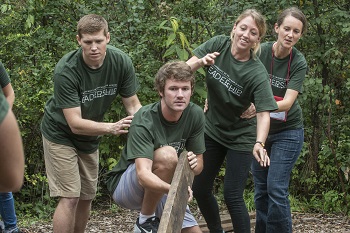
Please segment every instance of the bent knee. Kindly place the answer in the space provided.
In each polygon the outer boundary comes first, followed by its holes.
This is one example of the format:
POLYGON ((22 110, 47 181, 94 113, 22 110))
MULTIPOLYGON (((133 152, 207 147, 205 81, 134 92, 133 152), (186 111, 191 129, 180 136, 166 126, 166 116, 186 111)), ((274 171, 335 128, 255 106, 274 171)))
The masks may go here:
POLYGON ((176 167, 178 160, 177 152, 176 152, 175 148, 174 148, 170 146, 165 146, 158 149, 154 152, 154 165, 160 168, 172 169, 172 168, 176 167))

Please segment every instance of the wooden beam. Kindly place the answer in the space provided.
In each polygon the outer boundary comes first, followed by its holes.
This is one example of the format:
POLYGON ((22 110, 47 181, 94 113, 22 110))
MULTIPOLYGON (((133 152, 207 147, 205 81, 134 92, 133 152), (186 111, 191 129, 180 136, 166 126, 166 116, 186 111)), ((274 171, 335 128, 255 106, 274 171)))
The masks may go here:
POLYGON ((180 156, 172 181, 171 186, 164 209, 162 215, 159 228, 158 229, 158 233, 176 233, 181 232, 182 225, 189 196, 188 191, 188 186, 192 186, 194 174, 190 167, 188 162, 187 151, 183 151, 180 156))

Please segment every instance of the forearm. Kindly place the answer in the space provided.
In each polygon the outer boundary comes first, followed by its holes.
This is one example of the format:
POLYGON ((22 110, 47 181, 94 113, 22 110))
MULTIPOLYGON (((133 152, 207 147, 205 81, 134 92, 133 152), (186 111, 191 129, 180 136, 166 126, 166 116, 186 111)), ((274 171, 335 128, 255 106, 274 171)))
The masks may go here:
POLYGON ((269 132, 270 124, 270 116, 269 112, 265 111, 266 112, 261 112, 257 113, 257 132, 256 141, 260 141, 264 143, 265 143, 267 136, 269 132))
POLYGON ((23 182, 24 170, 24 154, 22 140, 17 122, 15 117, 11 110, 10 110, 0 126, 0 146, 1 150, 0 155, 0 192, 18 191, 21 187, 23 182))
POLYGON ((143 106, 139 103, 127 109, 127 113, 130 115, 133 115, 143 106))
POLYGON ((116 134, 113 130, 113 126, 115 123, 100 122, 96 122, 91 120, 84 119, 80 119, 79 122, 74 123, 70 125, 70 127, 73 133, 79 135, 96 136, 100 136, 108 134, 116 134))
POLYGON ((197 160, 197 166, 193 169, 194 175, 198 175, 202 172, 203 168, 203 156, 204 155, 200 154, 196 156, 197 160))
POLYGON ((292 106, 296 100, 298 96, 299 92, 291 89, 287 89, 287 90, 283 99, 284 100, 278 101, 277 100, 278 109, 274 112, 278 112, 289 111, 292 106))
POLYGON ((12 109, 15 98, 15 95, 13 91, 9 96, 6 96, 7 102, 8 102, 11 109, 12 109))
POLYGON ((201 68, 203 65, 204 67, 204 64, 203 59, 199 59, 198 57, 194 56, 187 61, 185 62, 192 68, 190 69, 194 72, 201 68))
POLYGON ((133 115, 139 110, 142 106, 139 100, 137 95, 135 95, 128 98, 122 98, 123 105, 124 105, 126 110, 128 114, 132 116, 133 115))
POLYGON ((100 136, 108 134, 117 135, 128 133, 128 129, 130 126, 133 116, 128 116, 119 120, 118 122, 108 123, 110 122, 98 122, 87 119, 82 118, 81 109, 78 107, 74 108, 64 109, 63 110, 64 115, 70 128, 74 134, 92 136, 100 136))
POLYGON ((2 90, 6 99, 9 104, 10 108, 12 109, 13 104, 15 99, 15 94, 11 84, 10 82, 9 84, 2 88, 2 90))
POLYGON ((141 186, 145 189, 153 190, 151 191, 154 192, 166 194, 169 192, 170 188, 171 185, 168 183, 159 178, 158 176, 151 172, 145 172, 139 172, 138 175, 138 179, 141 186))

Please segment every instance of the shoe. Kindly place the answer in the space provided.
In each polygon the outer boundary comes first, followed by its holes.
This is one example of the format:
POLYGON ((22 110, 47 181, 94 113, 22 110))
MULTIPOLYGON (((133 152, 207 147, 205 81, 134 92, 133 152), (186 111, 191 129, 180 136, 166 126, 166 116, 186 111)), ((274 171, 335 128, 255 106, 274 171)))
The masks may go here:
POLYGON ((160 222, 160 220, 158 217, 154 216, 155 217, 148 218, 145 223, 141 224, 139 224, 139 219, 138 217, 135 225, 134 228, 134 233, 157 233, 160 222))
POLYGON ((6 230, 2 232, 6 233, 25 233, 22 231, 17 227, 17 228, 10 230, 6 230))

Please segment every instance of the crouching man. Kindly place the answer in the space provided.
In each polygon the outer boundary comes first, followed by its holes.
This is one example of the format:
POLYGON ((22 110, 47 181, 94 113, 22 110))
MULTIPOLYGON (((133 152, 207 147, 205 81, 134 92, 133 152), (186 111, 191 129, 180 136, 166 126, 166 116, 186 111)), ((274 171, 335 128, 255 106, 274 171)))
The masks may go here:
MULTIPOLYGON (((156 75, 155 86, 160 96, 160 101, 143 107, 134 115, 129 131, 127 143, 117 165, 107 175, 107 185, 116 203, 125 208, 139 210, 140 214, 136 221, 134 229, 134 233, 153 233, 157 231, 170 186, 180 154, 184 150, 188 150, 188 163, 196 176, 203 170, 203 162, 202 155, 205 151, 204 138, 204 116, 202 108, 189 101, 194 89, 194 75, 189 66, 184 62, 177 61, 167 63, 160 68, 156 75)), ((181 233, 196 233, 201 231, 194 217, 187 206, 181 233)))

